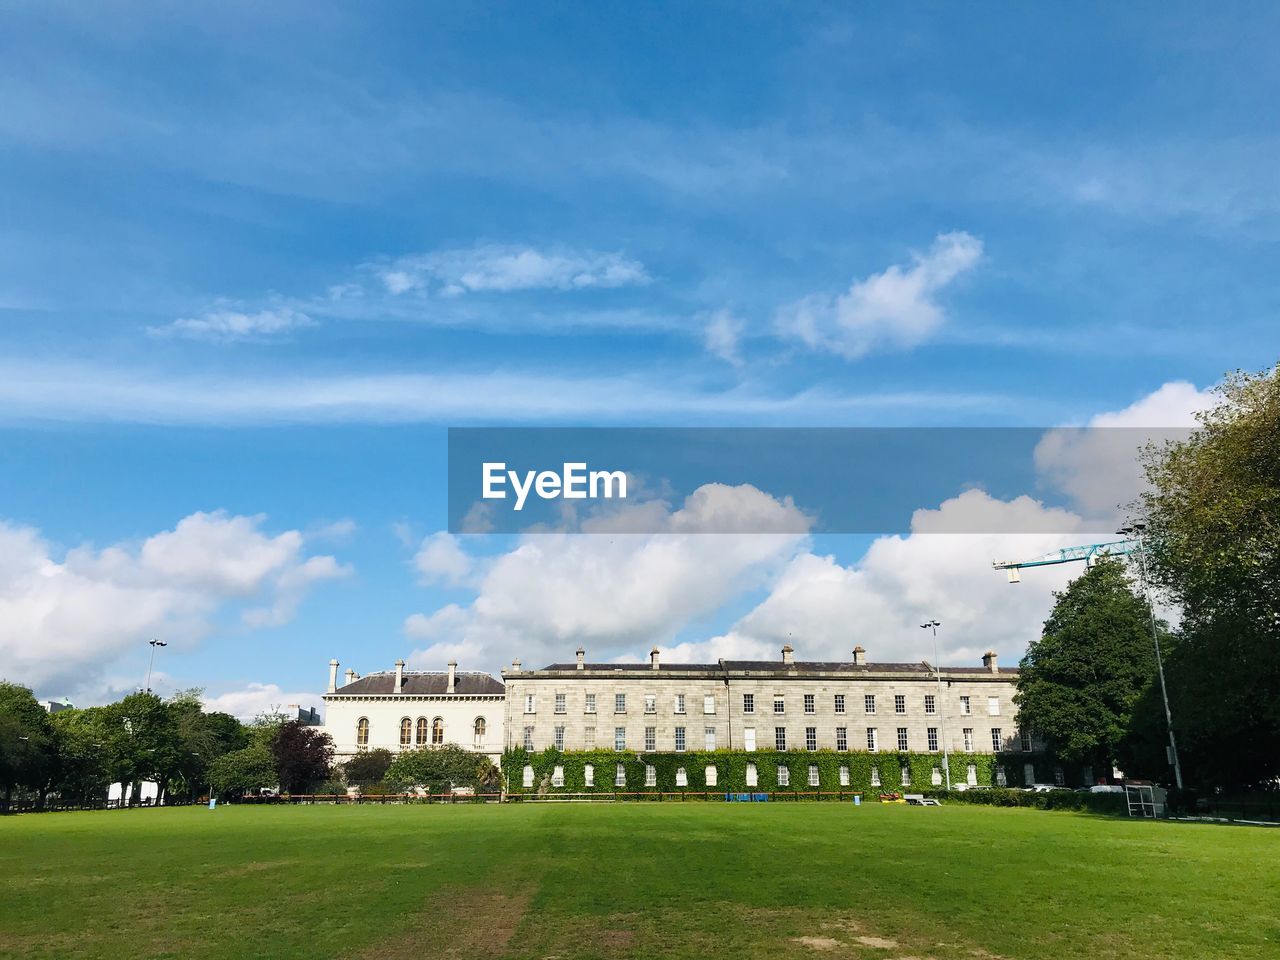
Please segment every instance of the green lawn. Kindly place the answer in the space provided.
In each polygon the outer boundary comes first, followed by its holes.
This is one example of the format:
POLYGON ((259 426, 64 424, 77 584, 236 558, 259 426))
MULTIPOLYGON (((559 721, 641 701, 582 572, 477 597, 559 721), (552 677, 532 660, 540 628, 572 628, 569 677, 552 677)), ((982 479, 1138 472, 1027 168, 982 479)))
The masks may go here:
POLYGON ((1276 957, 1280 952, 1280 830, 1114 820, 1067 813, 957 806, 929 810, 884 804, 648 804, 171 809, 28 815, 0 819, 0 957, 354 958, 835 957, 877 958, 1276 957))

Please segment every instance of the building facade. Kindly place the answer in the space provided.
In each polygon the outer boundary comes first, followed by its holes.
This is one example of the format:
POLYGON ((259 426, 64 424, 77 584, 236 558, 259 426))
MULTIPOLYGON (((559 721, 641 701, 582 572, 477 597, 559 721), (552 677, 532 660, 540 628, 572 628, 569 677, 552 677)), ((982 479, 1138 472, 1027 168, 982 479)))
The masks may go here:
POLYGON ((378 672, 362 676, 348 668, 341 686, 338 681, 339 661, 331 659, 328 688, 324 695, 325 711, 324 729, 335 743, 335 758, 340 762, 363 750, 385 748, 393 752, 452 743, 487 755, 496 762, 500 759, 504 740, 504 684, 487 673, 457 671, 456 663, 450 662, 447 672, 406 671, 403 659, 396 662, 394 671, 378 672))

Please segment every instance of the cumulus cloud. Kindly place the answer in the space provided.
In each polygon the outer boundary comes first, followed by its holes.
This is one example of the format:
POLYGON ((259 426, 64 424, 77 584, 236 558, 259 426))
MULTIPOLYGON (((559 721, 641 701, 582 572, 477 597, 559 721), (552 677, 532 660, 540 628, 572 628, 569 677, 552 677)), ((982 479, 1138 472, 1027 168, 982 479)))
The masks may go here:
POLYGON ((392 295, 431 290, 447 296, 478 292, 506 292, 535 289, 573 290, 591 288, 613 288, 645 284, 650 279, 642 263, 619 254, 588 251, 544 250, 506 245, 484 245, 472 248, 442 251, 400 258, 377 272, 387 290, 392 295))
POLYGON ((414 558, 414 564, 423 583, 430 584, 458 585, 465 582, 472 569, 472 559, 461 547, 457 538, 448 532, 441 531, 425 538, 419 546, 414 558))
POLYGON ((290 705, 296 705, 306 708, 313 707, 319 709, 323 715, 323 699, 313 691, 287 692, 275 683, 250 682, 242 689, 228 691, 215 695, 205 695, 203 699, 206 711, 224 712, 246 721, 264 713, 282 710, 290 705))
POLYGON ((713 314, 707 322, 704 333, 704 345, 708 352, 735 366, 740 366, 743 362, 740 349, 740 342, 744 324, 728 310, 720 310, 713 314))
POLYGON ((315 321, 305 314, 290 307, 280 307, 247 313, 231 309, 221 309, 208 312, 197 318, 180 318, 167 325, 148 328, 148 333, 157 337, 174 337, 217 342, 258 341, 271 339, 301 328, 315 326, 315 321))
POLYGON ((0 522, 0 664, 6 678, 41 687, 83 690, 101 682, 118 657, 148 637, 158 636, 178 644, 191 644, 210 634, 217 616, 237 613, 247 627, 286 622, 311 585, 349 573, 333 556, 307 555, 303 535, 294 529, 273 535, 263 531, 264 518, 198 512, 183 519, 176 526, 137 543, 118 543, 100 549, 86 543, 61 552, 32 528, 0 522))
POLYGON ((853 282, 848 291, 838 296, 815 294, 782 308, 777 315, 777 328, 782 335, 798 339, 811 349, 831 352, 849 359, 859 358, 877 349, 907 349, 921 344, 941 327, 946 315, 935 298, 941 291, 979 262, 983 253, 982 241, 964 231, 938 234, 928 252, 915 254, 910 266, 892 265, 882 272, 853 282))

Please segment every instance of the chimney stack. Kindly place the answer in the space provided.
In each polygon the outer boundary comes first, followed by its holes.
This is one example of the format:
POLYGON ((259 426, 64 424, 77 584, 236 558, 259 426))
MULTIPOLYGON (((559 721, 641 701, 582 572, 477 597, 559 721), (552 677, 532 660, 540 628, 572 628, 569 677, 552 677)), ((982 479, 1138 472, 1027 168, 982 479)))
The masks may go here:
POLYGON ((394 694, 400 694, 403 692, 403 685, 405 661, 399 658, 395 663, 396 669, 395 676, 394 694))
POLYGON ((327 692, 332 693, 336 691, 337 687, 337 677, 339 665, 338 659, 331 659, 329 663, 329 679, 327 692))
POLYGON ((997 654, 993 651, 988 650, 982 657, 982 662, 984 667, 994 674, 999 672, 997 654))
POLYGON ((782 649, 782 660, 784 665, 794 665, 794 652, 791 645, 787 644, 782 649))
POLYGON ((522 664, 520 659, 513 659, 511 668, 511 672, 516 673, 520 673, 522 664))
POLYGON ((659 659, 659 649, 655 646, 650 652, 651 670, 660 670, 659 659))
POLYGON ((576 652, 576 668, 579 670, 585 670, 585 650, 581 647, 579 647, 576 652))
POLYGON ((858 645, 853 648, 853 663, 857 666, 866 666, 866 652, 864 646, 858 645))
POLYGON ((447 694, 455 694, 456 674, 456 669, 457 665, 456 661, 451 660, 448 664, 448 677, 447 694))
POLYGON ((345 679, 344 686, 353 682, 356 677, 356 673, 353 669, 349 668, 344 672, 345 679))

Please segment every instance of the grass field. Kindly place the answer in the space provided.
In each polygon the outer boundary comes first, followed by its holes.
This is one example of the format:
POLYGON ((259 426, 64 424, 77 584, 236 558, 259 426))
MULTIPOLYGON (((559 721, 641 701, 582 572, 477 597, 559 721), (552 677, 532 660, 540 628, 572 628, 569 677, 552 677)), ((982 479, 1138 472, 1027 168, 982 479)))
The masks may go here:
POLYGON ((712 805, 667 803, 615 805, 197 808, 25 815, 0 820, 0 957, 326 958, 855 957, 859 958, 1280 957, 1280 830, 1113 820, 1069 813, 954 806, 931 810, 883 805, 791 804, 712 805))

